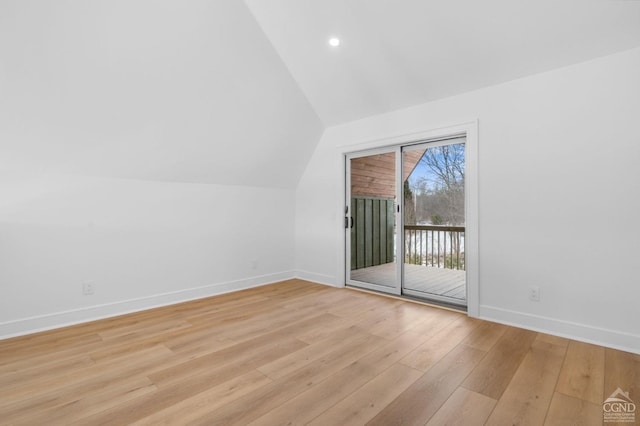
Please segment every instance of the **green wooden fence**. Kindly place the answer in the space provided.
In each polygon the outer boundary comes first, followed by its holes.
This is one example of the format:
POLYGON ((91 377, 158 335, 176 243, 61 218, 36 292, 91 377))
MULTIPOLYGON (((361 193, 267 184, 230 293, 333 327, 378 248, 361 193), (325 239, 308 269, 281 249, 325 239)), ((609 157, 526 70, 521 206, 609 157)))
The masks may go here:
POLYGON ((351 229, 351 270, 359 269, 392 262, 394 261, 394 199, 374 197, 353 197, 351 201, 351 208, 354 225, 351 229))

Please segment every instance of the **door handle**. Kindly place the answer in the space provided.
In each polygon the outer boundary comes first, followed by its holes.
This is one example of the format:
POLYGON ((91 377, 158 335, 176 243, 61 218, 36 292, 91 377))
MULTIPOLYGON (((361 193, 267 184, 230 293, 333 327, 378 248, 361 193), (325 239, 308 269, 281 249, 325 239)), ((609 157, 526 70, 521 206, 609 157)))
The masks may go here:
POLYGON ((345 229, 348 229, 353 228, 354 222, 353 217, 345 217, 345 229))

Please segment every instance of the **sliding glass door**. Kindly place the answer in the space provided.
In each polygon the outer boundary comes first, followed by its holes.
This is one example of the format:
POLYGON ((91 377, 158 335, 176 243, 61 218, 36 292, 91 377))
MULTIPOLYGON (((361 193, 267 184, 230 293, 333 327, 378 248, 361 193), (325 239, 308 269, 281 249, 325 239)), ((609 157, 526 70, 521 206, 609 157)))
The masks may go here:
POLYGON ((443 140, 423 142, 347 155, 346 215, 345 219, 347 254, 346 281, 348 285, 417 298, 454 306, 466 307, 465 233, 465 137, 458 137, 443 140))
POLYGON ((397 199, 397 170, 400 157, 398 149, 370 151, 364 154, 352 154, 347 157, 347 191, 345 225, 347 229, 347 283, 361 287, 400 295, 399 272, 397 260, 397 232, 398 228, 397 199))
POLYGON ((403 294, 459 306, 466 306, 465 239, 465 138, 459 138, 442 141, 413 145, 402 148, 403 166, 405 171, 403 185, 403 235, 403 267, 402 282, 403 294))

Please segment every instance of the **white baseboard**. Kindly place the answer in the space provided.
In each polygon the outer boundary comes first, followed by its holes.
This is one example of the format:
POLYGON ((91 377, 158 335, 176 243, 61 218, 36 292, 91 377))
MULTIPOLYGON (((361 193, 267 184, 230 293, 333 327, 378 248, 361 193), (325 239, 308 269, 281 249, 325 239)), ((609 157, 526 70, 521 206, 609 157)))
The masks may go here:
POLYGON ((306 271, 298 270, 296 272, 296 278, 317 283, 334 287, 340 287, 336 283, 335 277, 327 275, 310 272, 306 271))
POLYGON ((479 318, 486 320, 544 333, 555 335, 575 340, 599 345, 633 353, 640 354, 640 336, 628 333, 547 317, 513 311, 489 306, 481 305, 479 318))
POLYGON ((290 279, 296 277, 295 271, 285 271, 285 272, 270 274, 194 288, 133 299, 126 300, 100 305, 26 318, 0 323, 0 340, 9 338, 68 326, 111 317, 189 301, 269 284, 290 279))
MULTIPOLYGON (((298 270, 288 271, 215 284, 106 304, 26 318, 0 323, 0 340, 116 316, 199 299, 296 278, 330 286, 337 287, 334 277, 327 275, 298 270)), ((480 318, 486 320, 576 340, 640 354, 640 336, 633 334, 567 321, 488 306, 480 305, 480 318)))

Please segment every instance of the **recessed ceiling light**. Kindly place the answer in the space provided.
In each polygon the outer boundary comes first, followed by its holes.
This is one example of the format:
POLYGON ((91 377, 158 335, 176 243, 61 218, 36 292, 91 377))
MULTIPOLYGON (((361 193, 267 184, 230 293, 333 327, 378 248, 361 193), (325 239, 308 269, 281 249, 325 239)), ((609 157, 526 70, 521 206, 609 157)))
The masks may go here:
POLYGON ((333 47, 337 47, 339 46, 341 42, 340 39, 334 37, 329 39, 329 44, 333 47))

